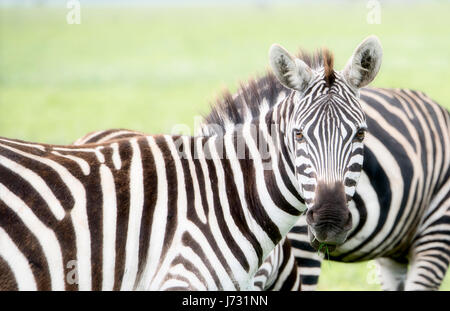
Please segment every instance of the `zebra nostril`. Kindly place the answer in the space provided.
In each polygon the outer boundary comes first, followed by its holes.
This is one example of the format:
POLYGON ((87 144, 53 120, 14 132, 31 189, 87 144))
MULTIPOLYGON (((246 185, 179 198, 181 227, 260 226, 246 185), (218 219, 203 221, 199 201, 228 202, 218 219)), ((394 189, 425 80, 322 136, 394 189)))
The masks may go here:
POLYGON ((315 215, 314 211, 310 209, 311 210, 308 210, 306 219, 308 224, 310 225, 314 225, 316 221, 315 220, 315 215))
POLYGON ((350 211, 348 211, 348 217, 345 225, 344 226, 344 230, 350 230, 352 227, 352 215, 350 211))

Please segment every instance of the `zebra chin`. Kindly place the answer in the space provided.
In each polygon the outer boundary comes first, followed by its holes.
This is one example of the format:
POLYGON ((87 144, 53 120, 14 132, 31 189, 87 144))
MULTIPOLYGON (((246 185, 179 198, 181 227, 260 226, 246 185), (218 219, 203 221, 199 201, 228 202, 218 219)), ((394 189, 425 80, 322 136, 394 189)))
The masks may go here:
POLYGON ((332 252, 340 245, 344 243, 346 241, 349 231, 349 230, 342 232, 336 234, 329 238, 325 239, 320 239, 316 237, 321 235, 315 231, 311 226, 308 226, 308 234, 310 242, 310 243, 314 249, 318 251, 325 252, 326 250, 331 253, 332 252), (326 244, 326 248, 322 247, 326 244))

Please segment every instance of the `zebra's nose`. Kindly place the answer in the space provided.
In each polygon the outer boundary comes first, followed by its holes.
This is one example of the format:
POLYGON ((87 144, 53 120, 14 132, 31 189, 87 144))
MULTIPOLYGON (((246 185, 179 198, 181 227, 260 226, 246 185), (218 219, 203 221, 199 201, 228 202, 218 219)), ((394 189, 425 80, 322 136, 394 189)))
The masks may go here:
POLYGON ((325 206, 320 208, 314 207, 308 210, 306 214, 306 220, 308 225, 315 227, 319 226, 326 223, 336 224, 340 226, 343 230, 347 230, 351 229, 352 225, 352 215, 349 209, 345 207, 345 210, 336 210, 338 209, 333 210, 333 207, 325 206))
POLYGON ((352 227, 352 215, 348 208, 337 208, 340 206, 333 206, 326 204, 321 206, 315 206, 306 212, 306 220, 310 230, 314 236, 313 241, 316 240, 322 243, 322 242, 333 245, 341 245, 345 240, 349 231, 352 227))

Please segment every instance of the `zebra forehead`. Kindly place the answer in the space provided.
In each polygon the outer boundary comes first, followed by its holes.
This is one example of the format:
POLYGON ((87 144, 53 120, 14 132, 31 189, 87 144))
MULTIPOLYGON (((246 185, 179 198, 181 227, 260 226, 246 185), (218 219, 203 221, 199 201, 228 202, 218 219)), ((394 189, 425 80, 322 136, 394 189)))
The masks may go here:
POLYGON ((305 103, 302 105, 298 105, 295 114, 295 119, 300 123, 308 123, 310 122, 319 123, 323 121, 331 121, 335 122, 338 120, 343 123, 365 123, 365 115, 359 103, 355 100, 345 101, 339 94, 323 94, 315 99, 311 98, 309 103, 305 103))

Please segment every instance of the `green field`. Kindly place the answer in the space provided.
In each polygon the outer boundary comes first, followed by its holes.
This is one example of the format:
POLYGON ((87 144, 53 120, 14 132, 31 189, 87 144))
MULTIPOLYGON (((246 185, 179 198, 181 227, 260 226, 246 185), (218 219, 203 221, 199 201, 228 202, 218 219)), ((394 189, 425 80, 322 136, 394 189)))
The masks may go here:
MULTIPOLYGON (((366 2, 361 0, 357 5, 308 5, 292 7, 271 7, 147 8, 123 9, 81 7, 81 25, 67 25, 66 20, 67 8, 0 8, 0 136, 50 143, 67 144, 90 131, 111 128, 128 128, 151 133, 170 133, 174 124, 194 125, 193 117, 208 112, 210 103, 227 87, 234 91, 241 82, 252 76, 262 74, 268 66, 268 49, 272 43, 277 42, 294 52, 299 47, 314 49, 326 46, 334 51, 336 68, 341 69, 359 42, 369 34, 378 34, 384 48, 384 57, 381 70, 373 85, 383 87, 403 87, 422 90, 444 106, 450 108, 449 92, 450 78, 450 21, 448 17, 450 2, 431 2, 427 4, 390 6, 383 2, 381 13, 381 24, 368 24, 366 2)), ((343 264, 325 262, 319 286, 320 290, 377 290, 380 286, 366 282, 370 270, 367 263, 343 264)), ((450 278, 448 274, 442 289, 450 290, 450 278)))

